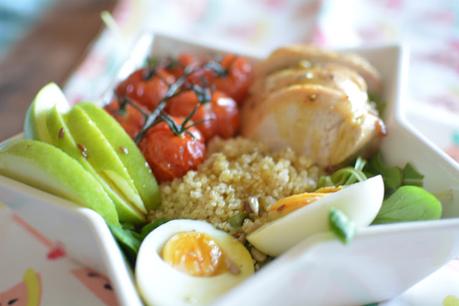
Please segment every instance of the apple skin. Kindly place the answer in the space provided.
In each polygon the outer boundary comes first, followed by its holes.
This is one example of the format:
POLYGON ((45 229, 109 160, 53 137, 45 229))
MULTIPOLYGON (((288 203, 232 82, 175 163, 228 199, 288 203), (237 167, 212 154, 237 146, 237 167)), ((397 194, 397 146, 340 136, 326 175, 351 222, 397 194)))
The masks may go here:
POLYGON ((115 189, 110 186, 96 171, 94 168, 83 156, 68 128, 63 117, 55 105, 49 112, 47 118, 47 126, 51 139, 51 144, 59 148, 76 160, 95 178, 104 189, 113 202, 117 210, 120 221, 128 223, 137 224, 144 223, 145 219, 143 215, 130 206, 120 193, 117 193, 115 189))
POLYGON ((135 143, 115 119, 103 109, 92 103, 86 102, 82 102, 75 106, 84 110, 102 132, 105 136, 121 160, 128 171, 148 211, 154 209, 160 204, 160 195, 158 186, 150 168, 143 155, 135 143))
POLYGON ((69 108, 66 98, 60 88, 54 83, 49 83, 42 88, 37 94, 27 111, 24 124, 24 138, 40 140, 50 143, 50 136, 47 127, 46 119, 49 109, 55 106, 57 106, 60 112, 66 112, 69 108))
POLYGON ((36 188, 56 195, 71 201, 81 206, 92 209, 101 215, 107 223, 119 225, 118 217, 114 204, 97 181, 75 160, 59 149, 49 144, 39 141, 22 139, 11 143, 0 150, 0 174, 27 184, 36 188))
POLYGON ((65 122, 82 155, 93 167, 98 174, 106 181, 113 183, 110 185, 115 187, 117 191, 121 192, 131 205, 130 206, 143 214, 147 212, 135 186, 127 170, 115 151, 102 133, 88 115, 80 107, 73 107, 68 113, 64 115, 65 122))
POLYGON ((32 115, 33 109, 32 103, 28 108, 26 113, 23 130, 24 138, 29 139, 38 139, 38 136, 35 128, 36 122, 35 124, 35 119, 32 115))

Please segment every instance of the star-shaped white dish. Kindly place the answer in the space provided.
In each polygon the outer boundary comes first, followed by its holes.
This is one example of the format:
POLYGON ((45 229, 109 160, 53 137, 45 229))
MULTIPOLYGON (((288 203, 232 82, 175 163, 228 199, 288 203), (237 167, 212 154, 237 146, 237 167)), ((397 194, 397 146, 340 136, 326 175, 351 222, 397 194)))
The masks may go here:
MULTIPOLYGON (((359 230, 351 244, 344 245, 327 233, 312 236, 302 242, 216 302, 214 306, 245 305, 358 305, 385 300, 397 295, 439 268, 452 258, 459 255, 459 165, 408 124, 404 116, 403 101, 403 91, 407 66, 407 52, 401 46, 381 46, 350 50, 369 60, 381 73, 384 83, 384 100, 388 102, 384 117, 389 134, 383 141, 381 150, 388 163, 401 166, 410 161, 425 177, 425 188, 442 198, 444 219, 437 221, 404 223, 372 226, 359 230)), ((51 239, 63 243, 68 254, 80 263, 104 273, 110 277, 120 305, 138 306, 142 305, 129 268, 102 218, 96 212, 83 208, 77 208, 71 203, 0 175, 0 199, 51 239)), ((146 34, 141 37, 114 82, 125 76, 144 61, 150 53, 160 56, 176 55, 182 52, 237 52, 256 60, 262 55, 233 50, 225 46, 211 47, 163 35, 146 34)))

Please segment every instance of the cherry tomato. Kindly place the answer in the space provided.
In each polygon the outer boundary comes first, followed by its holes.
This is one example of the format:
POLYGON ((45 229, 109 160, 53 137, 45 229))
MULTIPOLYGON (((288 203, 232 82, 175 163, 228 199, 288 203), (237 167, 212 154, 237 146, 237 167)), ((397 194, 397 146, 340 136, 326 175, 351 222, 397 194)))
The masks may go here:
POLYGON ((235 136, 238 132, 240 121, 239 111, 236 103, 233 99, 222 92, 214 91, 212 98, 212 109, 214 112, 216 117, 217 135, 223 138, 229 138, 235 136))
MULTIPOLYGON (((192 118, 195 123, 199 123, 195 126, 200 130, 206 141, 217 135, 223 138, 229 138, 233 136, 237 133, 239 126, 239 112, 235 101, 221 92, 215 91, 212 95, 211 101, 200 106, 192 118)), ((198 98, 194 92, 190 90, 183 93, 171 99, 166 107, 166 111, 173 116, 181 116, 185 117, 191 113, 195 106, 199 104, 198 98)))
POLYGON ((247 95, 251 81, 252 75, 252 67, 250 63, 244 58, 230 54, 224 56, 221 62, 222 67, 227 70, 227 74, 223 76, 216 76, 213 82, 217 89, 225 93, 234 99, 240 106, 243 101, 247 95))
POLYGON ((206 82, 210 84, 210 81, 215 78, 215 74, 207 69, 200 67, 204 63, 197 58, 189 54, 180 54, 177 59, 178 65, 174 67, 167 69, 167 73, 168 72, 173 75, 177 78, 181 77, 184 73, 186 67, 194 71, 187 77, 187 81, 194 84, 198 84, 202 85, 202 82, 206 82))
MULTIPOLYGON (((216 120, 216 116, 212 108, 211 102, 206 104, 200 105, 195 113, 192 117, 193 122, 197 123, 196 128, 199 130, 206 141, 212 137, 216 135, 217 131, 216 120)), ((170 99, 166 107, 166 112, 173 116, 187 117, 199 103, 198 97, 196 95, 191 89, 182 93, 170 99)))
POLYGON ((104 107, 106 111, 114 117, 120 124, 133 140, 138 133, 139 133, 143 126, 145 120, 143 114, 139 110, 132 106, 128 104, 124 112, 119 112, 119 104, 116 99, 109 104, 104 107))
POLYGON ((195 68, 195 70, 188 78, 189 82, 202 85, 203 81, 211 85, 213 84, 218 89, 224 92, 241 104, 248 92, 252 76, 252 66, 245 58, 230 54, 224 56, 220 62, 220 66, 227 71, 226 75, 219 76, 213 71, 207 68, 198 68, 204 64, 190 54, 181 54, 177 59, 179 66, 166 70, 177 78, 183 74, 184 68, 190 66, 195 68))
MULTIPOLYGON (((195 128, 191 126, 188 130, 189 133, 185 132, 180 135, 174 134, 169 127, 166 122, 161 122, 148 130, 139 144, 139 146, 151 168, 156 178, 160 182, 166 182, 183 176, 190 170, 194 170, 203 162, 205 153, 205 145, 201 133, 195 128)), ((171 117, 177 124, 181 124, 184 118, 171 117)))
POLYGON ((123 81, 116 87, 115 91, 118 97, 127 97, 136 101, 146 107, 148 110, 153 111, 165 95, 170 86, 175 80, 174 76, 162 69, 158 69, 152 76, 148 76, 148 72, 147 68, 142 68, 133 72, 127 79, 123 81))
POLYGON ((178 56, 177 61, 178 65, 174 67, 167 69, 167 72, 171 74, 176 78, 178 78, 183 75, 184 71, 185 68, 190 66, 191 67, 196 67, 200 64, 199 63, 198 59, 189 54, 182 54, 178 56))

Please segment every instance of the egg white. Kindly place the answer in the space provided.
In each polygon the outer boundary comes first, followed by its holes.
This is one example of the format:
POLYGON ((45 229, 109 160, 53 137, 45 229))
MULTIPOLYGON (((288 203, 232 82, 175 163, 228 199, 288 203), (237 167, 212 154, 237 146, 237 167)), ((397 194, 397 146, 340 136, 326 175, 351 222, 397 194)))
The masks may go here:
POLYGON ((216 229, 207 222, 192 220, 173 220, 157 228, 146 237, 141 246, 137 258, 135 272, 137 285, 142 296, 148 306, 172 306, 205 305, 210 303, 254 273, 253 261, 247 249, 237 240, 225 232, 216 229), (192 231, 206 234, 216 241, 227 257, 239 267, 240 273, 236 275, 226 272, 219 275, 208 277, 193 276, 177 269, 162 259, 161 254, 162 249, 166 242, 176 234, 184 232, 192 232, 192 231))
POLYGON ((290 213, 278 219, 264 225, 247 236, 247 240, 259 250, 272 256, 277 256, 286 251, 307 237, 315 233, 324 232, 329 230, 328 218, 331 207, 337 208, 341 210, 354 222, 357 227, 361 227, 368 226, 375 218, 381 207, 384 195, 384 186, 382 177, 379 175, 362 182, 354 184, 339 191, 326 196, 312 203, 290 213))

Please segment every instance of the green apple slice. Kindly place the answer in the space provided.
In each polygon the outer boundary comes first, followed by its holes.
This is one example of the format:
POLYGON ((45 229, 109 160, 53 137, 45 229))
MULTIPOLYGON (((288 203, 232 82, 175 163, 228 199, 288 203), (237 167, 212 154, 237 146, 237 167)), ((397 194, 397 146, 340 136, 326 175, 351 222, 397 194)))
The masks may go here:
POLYGON ((143 203, 126 169, 116 153, 101 131, 97 127, 87 114, 80 107, 73 107, 64 117, 70 132, 74 139, 81 154, 94 168, 97 173, 106 181, 112 183, 111 186, 118 192, 122 193, 124 197, 129 203, 131 207, 143 214, 147 212, 143 203), (118 176, 107 176, 107 171, 115 172, 118 176))
POLYGON ((66 98, 60 88, 54 83, 49 83, 40 90, 37 94, 29 108, 26 114, 24 125, 24 137, 30 139, 34 139, 43 141, 49 143, 52 141, 47 128, 46 118, 49 111, 52 107, 56 106, 60 112, 64 112, 68 110, 69 106, 66 98))
POLYGON ((101 108, 91 103, 79 103, 76 107, 81 107, 97 126, 105 136, 114 149, 128 171, 147 209, 150 210, 156 208, 160 202, 160 195, 157 183, 147 162, 135 143, 114 118, 101 108))
POLYGON ((79 163, 59 149, 51 145, 39 141, 22 139, 14 142, 0 150, 0 174, 22 182, 34 187, 69 200, 81 206, 90 208, 99 213, 105 220, 108 224, 119 224, 117 213, 113 203, 98 182, 79 163))
POLYGON ((91 173, 94 177, 104 189, 115 205, 119 216, 120 221, 130 223, 137 224, 146 222, 143 214, 131 207, 129 203, 124 199, 122 194, 117 192, 114 188, 99 175, 91 164, 83 156, 68 128, 63 117, 55 105, 49 112, 47 119, 47 126, 53 144, 78 161, 87 171, 91 173))

